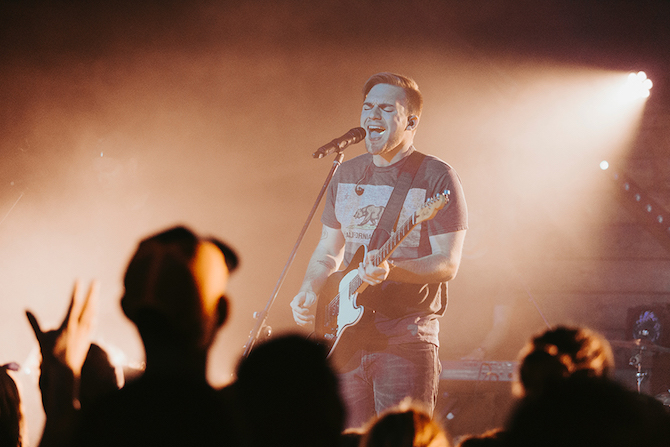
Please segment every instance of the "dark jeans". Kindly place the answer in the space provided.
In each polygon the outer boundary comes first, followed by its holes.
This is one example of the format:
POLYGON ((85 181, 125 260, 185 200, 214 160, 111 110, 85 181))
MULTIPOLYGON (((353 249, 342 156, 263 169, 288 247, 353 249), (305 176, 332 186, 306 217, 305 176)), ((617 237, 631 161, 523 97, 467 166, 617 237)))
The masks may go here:
POLYGON ((359 351, 349 363, 344 373, 339 374, 341 392, 347 408, 347 428, 361 427, 373 417, 383 411, 400 403, 404 398, 409 397, 414 401, 420 402, 431 412, 436 404, 441 367, 437 347, 430 343, 412 343, 400 345, 391 345, 381 352, 359 351), (350 366, 355 362, 356 366, 350 366))

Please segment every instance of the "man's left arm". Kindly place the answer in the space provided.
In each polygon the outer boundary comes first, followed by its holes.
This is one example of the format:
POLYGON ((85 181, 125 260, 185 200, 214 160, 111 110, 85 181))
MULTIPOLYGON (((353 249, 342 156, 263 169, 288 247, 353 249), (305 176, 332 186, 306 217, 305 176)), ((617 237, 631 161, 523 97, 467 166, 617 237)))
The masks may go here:
MULTIPOLYGON (((453 279, 458 272, 466 230, 459 231, 430 236, 429 240, 431 245, 432 254, 416 259, 393 262, 392 264, 386 261, 376 267, 369 263, 359 265, 359 275, 363 281, 371 285, 376 285, 386 279, 399 282, 421 284, 444 282, 453 279)), ((376 252, 372 251, 367 258, 369 258, 376 252)))

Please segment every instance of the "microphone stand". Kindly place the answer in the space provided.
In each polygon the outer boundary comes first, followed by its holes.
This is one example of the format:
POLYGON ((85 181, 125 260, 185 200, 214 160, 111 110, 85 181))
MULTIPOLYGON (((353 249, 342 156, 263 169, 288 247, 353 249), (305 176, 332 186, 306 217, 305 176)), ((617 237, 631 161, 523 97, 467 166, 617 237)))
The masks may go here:
POLYGON ((270 336, 271 329, 265 323, 268 317, 268 312, 276 299, 279 291, 285 279, 289 269, 296 256, 299 247, 318 207, 326 191, 329 184, 337 169, 341 164, 344 156, 343 151, 344 147, 337 151, 336 156, 330 171, 320 191, 314 204, 302 229, 274 289, 272 294, 265 307, 261 312, 255 312, 253 317, 257 320, 255 326, 251 331, 249 339, 245 345, 242 357, 246 358, 249 354, 258 340, 265 327, 265 336, 270 336))

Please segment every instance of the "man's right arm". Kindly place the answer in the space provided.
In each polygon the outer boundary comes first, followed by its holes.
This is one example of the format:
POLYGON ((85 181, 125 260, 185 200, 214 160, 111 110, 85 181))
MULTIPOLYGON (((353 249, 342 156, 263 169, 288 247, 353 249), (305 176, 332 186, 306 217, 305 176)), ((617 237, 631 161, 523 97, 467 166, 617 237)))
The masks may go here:
POLYGON ((343 258, 345 241, 342 233, 340 229, 336 229, 323 225, 322 236, 314 251, 309 263, 307 269, 302 285, 299 292, 293 299, 291 303, 294 319, 298 325, 304 326, 314 321, 314 315, 311 309, 316 302, 317 296, 329 276, 336 271, 343 258))

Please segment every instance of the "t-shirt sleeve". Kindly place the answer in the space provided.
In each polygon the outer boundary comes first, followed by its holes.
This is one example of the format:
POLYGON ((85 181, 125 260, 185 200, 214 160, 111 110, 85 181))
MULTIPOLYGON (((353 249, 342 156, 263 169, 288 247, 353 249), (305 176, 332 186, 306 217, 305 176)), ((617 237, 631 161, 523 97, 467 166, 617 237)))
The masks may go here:
MULTIPOLYGON (((468 217, 467 206, 461 181, 458 175, 454 169, 447 165, 447 169, 442 172, 438 177, 439 180, 434 183, 432 194, 433 198, 436 194, 449 190, 448 203, 427 223, 428 235, 430 236, 465 230, 468 228, 468 217)), ((430 171, 426 174, 430 175, 430 171)))

